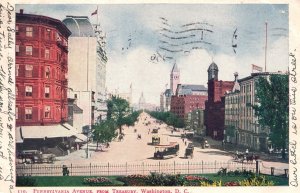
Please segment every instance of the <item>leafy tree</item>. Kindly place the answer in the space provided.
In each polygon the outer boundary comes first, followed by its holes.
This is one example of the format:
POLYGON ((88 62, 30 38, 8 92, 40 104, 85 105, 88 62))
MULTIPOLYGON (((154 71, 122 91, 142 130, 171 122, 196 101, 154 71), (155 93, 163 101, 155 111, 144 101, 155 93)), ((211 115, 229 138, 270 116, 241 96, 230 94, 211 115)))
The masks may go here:
POLYGON ((140 113, 140 111, 136 111, 132 112, 131 111, 128 101, 119 97, 113 96, 109 101, 108 99, 107 106, 108 109, 107 114, 107 119, 110 120, 114 121, 116 123, 116 127, 119 128, 119 133, 123 132, 122 131, 122 125, 128 125, 126 126, 134 125, 140 113))
POLYGON ((110 120, 106 120, 100 123, 98 123, 94 126, 93 133, 93 138, 97 143, 97 150, 98 148, 99 143, 107 143, 113 141, 111 140, 117 136, 117 134, 115 131, 115 127, 116 127, 114 122, 110 120))
POLYGON ((166 124, 170 125, 174 127, 183 128, 184 126, 184 120, 180 118, 176 115, 173 113, 169 112, 165 112, 151 111, 152 112, 148 112, 151 116, 166 123, 166 124))
POLYGON ((107 119, 109 120, 113 120, 116 124, 116 125, 119 129, 119 133, 123 132, 122 131, 121 127, 126 123, 127 119, 124 118, 130 114, 130 107, 128 101, 119 97, 113 96, 109 101, 108 99, 107 106, 108 109, 107 114, 107 119))
POLYGON ((288 75, 270 75, 269 78, 263 77, 259 78, 256 84, 258 104, 254 106, 256 117, 257 115, 260 126, 270 128, 270 133, 269 138, 272 143, 276 146, 282 148, 282 158, 286 157, 284 149, 286 148, 288 140, 289 111, 289 96, 288 75))

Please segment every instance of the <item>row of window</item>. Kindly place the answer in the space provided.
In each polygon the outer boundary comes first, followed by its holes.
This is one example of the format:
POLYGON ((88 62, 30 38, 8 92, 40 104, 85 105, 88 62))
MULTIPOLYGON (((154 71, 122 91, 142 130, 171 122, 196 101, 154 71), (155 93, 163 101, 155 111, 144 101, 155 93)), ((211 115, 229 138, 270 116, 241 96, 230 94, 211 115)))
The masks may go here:
MULTIPOLYGON (((236 104, 240 103, 240 101, 243 103, 252 103, 251 99, 252 99, 251 95, 245 95, 241 96, 231 97, 226 97, 225 104, 227 105, 232 104, 236 104)), ((255 97, 255 102, 257 102, 257 97, 255 97)))
POLYGON ((252 117, 254 114, 253 109, 249 107, 241 107, 240 109, 236 108, 225 108, 225 115, 239 115, 245 117, 252 117))
POLYGON ((238 115, 239 113, 237 108, 232 108, 228 109, 225 109, 225 115, 238 115))
MULTIPOLYGON (((33 46, 31 45, 26 45, 25 48, 25 55, 28 56, 32 56, 33 54, 33 46)), ((44 58, 47 59, 53 59, 53 58, 50 54, 50 49, 48 48, 46 48, 44 54, 44 58)), ((20 53, 20 45, 16 44, 15 48, 16 56, 20 55, 21 51, 20 53)), ((57 52, 56 53, 56 57, 57 61, 61 61, 62 57, 62 53, 59 51, 57 52)))
POLYGON ((247 85, 242 85, 241 88, 242 93, 248 92, 246 93, 251 92, 252 87, 251 84, 245 84, 247 85))
MULTIPOLYGON (((25 107, 25 120, 32 120, 33 116, 31 115, 33 114, 32 107, 25 107)), ((44 106, 44 118, 50 118, 51 108, 50 106, 44 106)), ((16 107, 16 120, 20 119, 19 118, 19 109, 20 108, 16 107)))
MULTIPOLYGON (((31 78, 32 76, 33 78, 33 72, 34 66, 29 64, 26 64, 25 67, 25 77, 31 78)), ((44 77, 48 79, 49 79, 51 74, 51 70, 50 66, 46 66, 44 67, 45 71, 44 77)), ((16 64, 16 75, 18 78, 19 74, 19 71, 20 65, 18 64, 16 64)), ((58 79, 60 79, 60 72, 59 74, 60 70, 58 68, 57 70, 56 77, 54 75, 56 74, 54 73, 53 77, 57 78, 58 79)))
POLYGON ((226 97, 225 104, 238 104, 239 102, 239 97, 237 96, 229 96, 231 97, 226 97))
MULTIPOLYGON (((49 40, 62 41, 65 46, 67 46, 67 43, 61 36, 58 32, 54 33, 53 30, 52 30, 48 28, 47 27, 44 33, 44 35, 45 39, 49 40)), ((34 30, 38 30, 35 27, 31 26, 26 26, 25 29, 25 36, 28 37, 34 37, 34 30)), ((19 29, 19 25, 16 25, 16 35, 18 36, 20 34, 21 30, 19 29)))
MULTIPOLYGON (((25 86, 25 96, 28 97, 32 97, 33 90, 33 86, 29 85, 25 86)), ((50 86, 46 86, 45 88, 44 86, 44 97, 46 98, 50 98, 50 86)), ((16 87, 16 96, 18 96, 18 94, 19 90, 17 86, 16 87)))

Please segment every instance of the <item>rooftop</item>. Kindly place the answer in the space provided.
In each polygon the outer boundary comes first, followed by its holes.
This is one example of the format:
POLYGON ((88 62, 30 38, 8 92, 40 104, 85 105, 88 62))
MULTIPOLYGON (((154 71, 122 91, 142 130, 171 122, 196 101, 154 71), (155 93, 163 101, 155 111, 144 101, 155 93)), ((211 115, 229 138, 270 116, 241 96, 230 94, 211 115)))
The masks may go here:
POLYGON ((90 19, 86 16, 75 16, 67 15, 65 19, 62 21, 72 33, 71 37, 95 37, 95 35, 93 27, 89 20, 90 19))

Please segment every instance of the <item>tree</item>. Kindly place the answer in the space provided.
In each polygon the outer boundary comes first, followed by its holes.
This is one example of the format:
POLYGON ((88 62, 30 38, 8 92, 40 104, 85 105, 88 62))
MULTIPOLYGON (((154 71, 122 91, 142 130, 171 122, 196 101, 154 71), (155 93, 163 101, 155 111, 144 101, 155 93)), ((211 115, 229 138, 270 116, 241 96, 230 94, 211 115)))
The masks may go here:
POLYGON ((107 114, 107 119, 110 120, 114 121, 116 123, 116 127, 119 128, 119 133, 122 133, 122 125, 128 125, 126 126, 134 125, 140 113, 140 111, 135 111, 131 113, 130 107, 128 101, 127 101, 124 99, 117 97, 113 96, 109 101, 108 99, 107 106, 108 109, 107 114))
POLYGON ((152 112, 148 112, 151 116, 166 123, 166 124, 170 125, 174 127, 183 128, 184 126, 184 120, 180 118, 176 115, 174 113, 168 112, 164 112, 150 111, 152 112))
POLYGON ((262 127, 266 127, 270 129, 270 133, 269 138, 272 143, 276 146, 282 148, 282 158, 285 158, 285 150, 287 145, 288 139, 289 112, 289 96, 288 75, 270 75, 269 78, 265 77, 260 77, 256 84, 258 104, 254 106, 255 114, 258 118, 259 123, 262 127))
POLYGON ((99 143, 107 143, 113 141, 111 140, 117 136, 117 134, 115 131, 115 127, 116 127, 114 122, 110 120, 106 120, 100 123, 98 123, 94 126, 93 133, 93 138, 97 143, 97 150, 98 148, 99 143))

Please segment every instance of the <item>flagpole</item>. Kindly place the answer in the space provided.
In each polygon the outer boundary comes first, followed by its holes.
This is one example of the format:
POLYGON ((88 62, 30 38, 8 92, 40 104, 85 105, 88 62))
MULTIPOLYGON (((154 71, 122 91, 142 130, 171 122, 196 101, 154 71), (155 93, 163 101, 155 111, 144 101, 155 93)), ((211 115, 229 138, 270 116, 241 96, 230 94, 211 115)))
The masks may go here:
POLYGON ((96 27, 98 24, 98 4, 97 7, 97 18, 96 27))
POLYGON ((265 41, 265 73, 267 70, 267 22, 265 22, 266 28, 266 33, 265 36, 266 34, 265 41))

